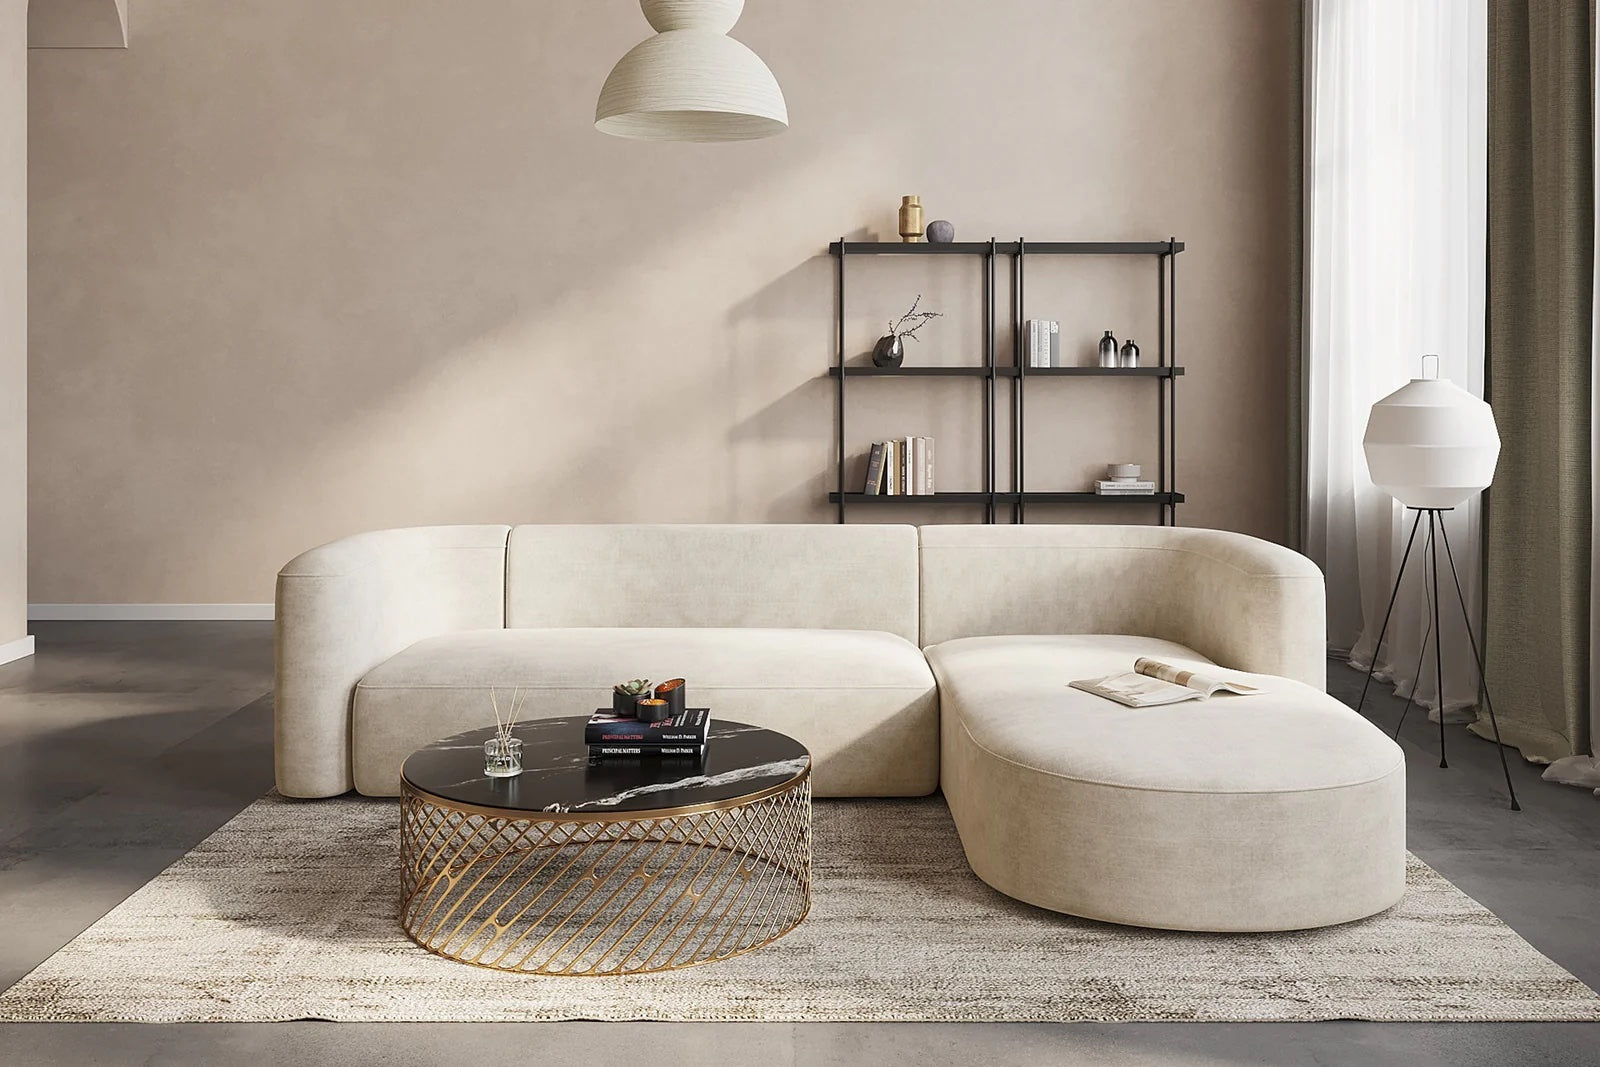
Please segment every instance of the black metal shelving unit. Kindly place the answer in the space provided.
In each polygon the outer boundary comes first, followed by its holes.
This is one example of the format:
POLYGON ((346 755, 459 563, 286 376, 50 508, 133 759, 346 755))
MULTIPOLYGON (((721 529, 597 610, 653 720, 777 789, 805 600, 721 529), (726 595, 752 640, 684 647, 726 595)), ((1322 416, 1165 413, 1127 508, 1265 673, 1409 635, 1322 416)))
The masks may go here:
POLYGON ((837 488, 828 494, 842 524, 850 505, 976 506, 984 509, 984 522, 995 523, 1002 507, 1009 507, 1012 523, 1024 523, 1028 504, 1155 505, 1161 525, 1176 525, 1176 506, 1185 499, 1176 489, 1176 382, 1185 369, 1176 363, 1176 257, 1186 246, 1175 239, 1157 242, 1028 242, 1020 238, 1014 242, 904 243, 835 241, 828 247, 836 260, 837 358, 829 373, 836 380, 837 488), (979 379, 984 385, 982 491, 889 496, 846 491, 846 380, 866 377, 963 377, 979 379), (846 293, 845 260, 860 255, 934 255, 980 256, 983 260, 984 353, 982 365, 884 368, 845 364, 846 293), (1158 468, 1155 493, 1147 496, 1103 496, 1090 492, 1025 492, 1026 449, 1024 437, 1028 378, 1087 377, 1153 378, 1157 384, 1158 468), (1035 255, 1132 255, 1156 258, 1159 322, 1156 365, 1133 368, 1103 368, 1096 366, 1029 368, 1021 360, 1027 256, 1035 255), (1010 270, 1012 363, 997 364, 995 339, 997 329, 995 289, 996 260, 1007 256, 1010 270), (997 383, 1010 383, 1009 489, 999 488, 997 476, 997 383))

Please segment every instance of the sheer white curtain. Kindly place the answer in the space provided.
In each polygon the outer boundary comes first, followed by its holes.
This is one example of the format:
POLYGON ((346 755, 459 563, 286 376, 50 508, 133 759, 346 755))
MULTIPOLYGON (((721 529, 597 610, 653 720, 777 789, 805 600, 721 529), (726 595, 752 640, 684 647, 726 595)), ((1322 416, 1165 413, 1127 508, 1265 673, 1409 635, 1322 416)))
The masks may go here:
MULTIPOLYGON (((1483 394, 1484 359, 1487 75, 1487 0, 1311 0, 1307 10, 1307 426, 1307 550, 1328 575, 1329 643, 1364 669, 1376 654, 1380 675, 1433 710, 1438 708, 1432 652, 1417 670, 1432 619, 1423 548, 1426 522, 1415 544, 1382 649, 1374 648, 1414 516, 1369 481, 1360 443, 1371 404, 1419 374, 1424 353, 1441 355, 1440 373, 1476 395, 1483 394)), ((1447 569, 1441 577, 1446 709, 1454 711, 1477 703, 1476 672, 1447 569)), ((1475 621, 1480 597, 1480 506, 1476 500, 1447 515, 1447 533, 1475 621)))

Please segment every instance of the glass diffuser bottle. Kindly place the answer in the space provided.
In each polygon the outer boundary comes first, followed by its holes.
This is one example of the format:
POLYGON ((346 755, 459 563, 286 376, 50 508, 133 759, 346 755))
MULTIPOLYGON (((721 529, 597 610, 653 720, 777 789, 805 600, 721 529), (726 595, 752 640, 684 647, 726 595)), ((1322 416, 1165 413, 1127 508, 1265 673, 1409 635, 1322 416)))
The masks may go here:
POLYGON ((520 739, 513 737, 506 738, 494 737, 484 743, 485 774, 492 778, 514 777, 522 773, 521 754, 523 743, 520 739))

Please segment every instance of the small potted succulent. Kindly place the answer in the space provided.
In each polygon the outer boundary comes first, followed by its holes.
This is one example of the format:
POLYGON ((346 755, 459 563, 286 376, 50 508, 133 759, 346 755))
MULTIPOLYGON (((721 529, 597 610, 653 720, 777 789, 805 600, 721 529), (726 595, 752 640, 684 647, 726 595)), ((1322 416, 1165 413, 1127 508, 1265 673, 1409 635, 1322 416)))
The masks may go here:
POLYGON ((613 713, 619 717, 630 718, 638 718, 638 703, 653 696, 649 680, 641 678, 615 684, 613 691, 613 713))

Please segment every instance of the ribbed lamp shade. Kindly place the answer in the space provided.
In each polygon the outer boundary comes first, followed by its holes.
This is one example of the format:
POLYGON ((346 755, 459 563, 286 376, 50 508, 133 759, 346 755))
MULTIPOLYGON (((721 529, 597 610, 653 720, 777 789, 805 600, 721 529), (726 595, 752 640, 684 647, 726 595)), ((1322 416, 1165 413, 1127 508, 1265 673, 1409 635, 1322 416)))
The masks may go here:
POLYGON ((1501 446, 1491 406, 1445 379, 1418 377, 1373 405, 1362 442, 1372 482, 1411 508, 1452 508, 1490 486, 1501 446))
POLYGON ((641 0, 641 8, 657 34, 634 47, 616 64, 601 90, 594 123, 601 132, 632 139, 701 142, 747 140, 769 136, 787 129, 788 119, 784 97, 770 69, 754 52, 726 35, 743 10, 743 0, 641 0))

